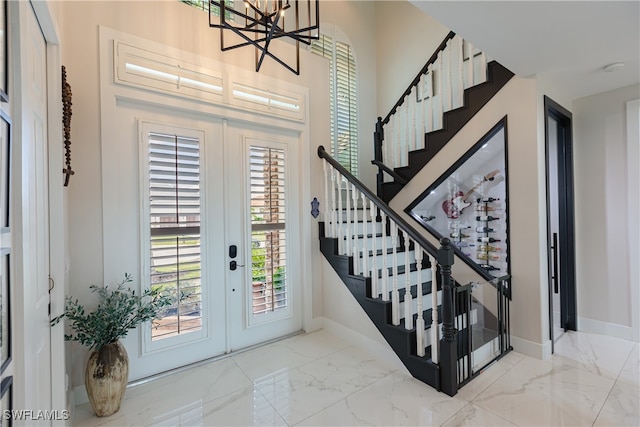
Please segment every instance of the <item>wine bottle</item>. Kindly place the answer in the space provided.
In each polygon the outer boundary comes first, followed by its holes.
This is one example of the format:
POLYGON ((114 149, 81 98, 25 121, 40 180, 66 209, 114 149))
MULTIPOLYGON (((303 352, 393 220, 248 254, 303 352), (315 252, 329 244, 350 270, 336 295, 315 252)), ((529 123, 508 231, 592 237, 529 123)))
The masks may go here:
POLYGON ((499 209, 497 207, 482 205, 476 205, 476 211, 480 212, 495 211, 499 209))
POLYGON ((466 238, 470 236, 465 234, 464 234, 458 231, 453 231, 455 232, 451 232, 450 235, 451 238, 466 238))
POLYGON ((500 269, 492 265, 486 264, 479 264, 479 267, 485 270, 489 271, 493 271, 500 270, 500 269))
POLYGON ((478 248, 478 250, 488 252, 494 252, 501 251, 501 248, 500 248, 496 246, 488 245, 484 244, 486 245, 480 245, 478 248))
POLYGON ((479 221, 489 221, 498 220, 499 218, 491 216, 484 215, 482 216, 476 216, 476 220, 479 221))
POLYGON ((499 242, 501 241, 500 239, 496 239, 492 237, 481 237, 477 239, 478 242, 489 243, 499 242))
POLYGON ((458 222, 452 222, 449 224, 449 228, 452 229, 464 229, 471 228, 471 226, 465 225, 458 222))
POLYGON ((460 248, 465 247, 475 246, 475 243, 470 243, 463 241, 453 241, 452 244, 460 248))
POLYGON ((489 198, 477 198, 477 203, 489 203, 500 200, 499 198, 487 197, 489 198))
POLYGON ((499 259, 499 255, 492 254, 485 252, 480 252, 476 254, 476 258, 482 260, 497 260, 499 259))
POLYGON ((478 227, 476 227, 476 232, 481 233, 488 233, 495 232, 496 230, 496 229, 488 227, 480 226, 478 227))

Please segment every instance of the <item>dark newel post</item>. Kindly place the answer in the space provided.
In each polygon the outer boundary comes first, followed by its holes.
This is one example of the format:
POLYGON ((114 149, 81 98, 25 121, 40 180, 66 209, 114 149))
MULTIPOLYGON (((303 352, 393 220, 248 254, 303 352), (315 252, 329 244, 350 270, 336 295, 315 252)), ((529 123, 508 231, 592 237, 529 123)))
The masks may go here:
MULTIPOLYGON (((374 134, 374 160, 383 163, 382 147, 384 136, 383 132, 382 119, 381 117, 378 117, 374 134)), ((382 185, 384 181, 384 177, 382 169, 378 167, 377 180, 377 193, 380 197, 382 189, 382 185)))
POLYGON ((440 241, 441 245, 437 253, 437 261, 440 267, 442 294, 442 310, 443 326, 442 337, 440 341, 440 390, 450 396, 456 395, 458 389, 457 372, 457 344, 456 335, 457 331, 454 324, 453 289, 453 281, 451 277, 451 267, 454 261, 454 253, 448 238, 442 238, 440 241))

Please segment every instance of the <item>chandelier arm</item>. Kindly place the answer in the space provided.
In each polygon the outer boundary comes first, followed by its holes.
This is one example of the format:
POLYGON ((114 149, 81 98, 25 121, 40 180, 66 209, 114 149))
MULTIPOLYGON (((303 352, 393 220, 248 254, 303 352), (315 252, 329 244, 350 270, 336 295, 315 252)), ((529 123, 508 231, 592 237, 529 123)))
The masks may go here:
POLYGON ((265 56, 268 51, 268 48, 273 37, 275 31, 277 27, 277 25, 281 15, 277 13, 276 17, 271 26, 269 33, 268 33, 265 41, 265 45, 259 60, 256 64, 256 73, 260 68, 265 56))

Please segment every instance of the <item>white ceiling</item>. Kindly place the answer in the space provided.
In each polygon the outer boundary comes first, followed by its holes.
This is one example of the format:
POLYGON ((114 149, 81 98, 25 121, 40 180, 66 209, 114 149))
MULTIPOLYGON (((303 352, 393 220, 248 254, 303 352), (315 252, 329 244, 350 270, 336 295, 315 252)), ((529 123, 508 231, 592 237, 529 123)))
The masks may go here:
POLYGON ((412 4, 471 42, 499 62, 521 77, 537 75, 561 85, 571 99, 577 98, 626 86, 640 82, 640 1, 429 1, 409 0, 412 4), (613 72, 602 72, 604 66, 616 62, 625 62, 623 69, 613 72))

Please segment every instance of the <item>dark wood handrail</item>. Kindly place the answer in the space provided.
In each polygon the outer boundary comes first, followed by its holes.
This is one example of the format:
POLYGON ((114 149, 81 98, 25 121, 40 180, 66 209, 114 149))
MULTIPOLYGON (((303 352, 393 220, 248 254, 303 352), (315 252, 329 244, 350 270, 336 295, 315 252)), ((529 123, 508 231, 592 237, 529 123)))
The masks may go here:
POLYGON ((392 169, 385 165, 381 162, 377 160, 372 160, 371 163, 381 169, 392 177, 395 181, 396 182, 402 185, 406 185, 408 181, 397 173, 392 169))
POLYGON ((454 32, 451 30, 445 38, 434 52, 427 62, 420 71, 396 103, 391 110, 383 120, 381 124, 386 125, 389 121, 391 116, 396 112, 397 108, 401 106, 404 102, 404 98, 411 93, 412 88, 418 84, 421 76, 427 72, 429 65, 433 64, 436 60, 439 52, 445 50, 447 42, 455 36, 454 32))
POLYGON ((348 171, 336 160, 327 152, 321 144, 317 151, 319 157, 324 159, 328 162, 345 177, 351 183, 360 191, 376 204, 377 207, 382 211, 391 219, 420 246, 434 258, 437 253, 437 248, 429 242, 413 227, 393 210, 381 199, 374 193, 369 190, 366 186, 348 171))

